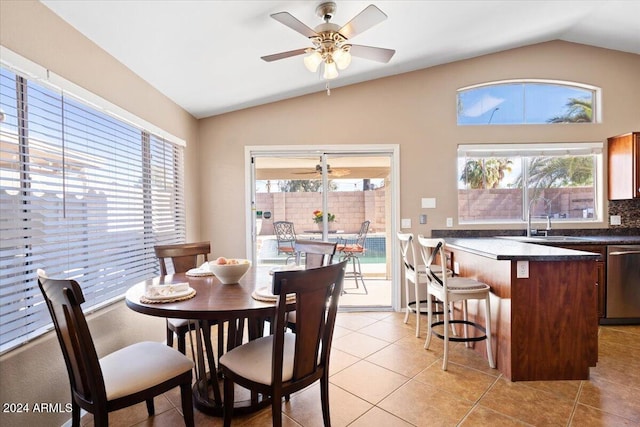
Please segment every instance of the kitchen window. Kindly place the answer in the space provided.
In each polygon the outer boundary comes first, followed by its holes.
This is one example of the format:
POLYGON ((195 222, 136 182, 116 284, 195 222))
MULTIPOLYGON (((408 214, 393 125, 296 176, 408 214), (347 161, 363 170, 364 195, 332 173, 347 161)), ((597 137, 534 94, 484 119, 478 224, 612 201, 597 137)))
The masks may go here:
POLYGON ((1 244, 0 251, 0 352, 5 352, 51 329, 51 320, 37 283, 37 269, 43 268, 50 277, 75 279, 81 284, 86 300, 83 309, 90 311, 120 299, 131 285, 158 274, 158 264, 154 254, 153 245, 183 242, 186 236, 183 173, 183 144, 92 105, 48 83, 47 77, 32 76, 3 64, 0 73, 0 161, 1 244))
POLYGON ((458 146, 457 165, 459 223, 520 223, 526 221, 530 211, 534 222, 549 219, 553 222, 585 222, 601 220, 602 214, 602 143, 557 143, 553 144, 475 144, 458 146))

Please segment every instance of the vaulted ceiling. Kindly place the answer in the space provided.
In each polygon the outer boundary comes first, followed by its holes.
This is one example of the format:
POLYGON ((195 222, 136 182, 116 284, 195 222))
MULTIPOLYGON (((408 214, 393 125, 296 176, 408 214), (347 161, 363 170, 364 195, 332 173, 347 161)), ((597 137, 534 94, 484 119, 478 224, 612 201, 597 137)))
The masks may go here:
MULTIPOLYGON (((306 71, 302 55, 268 63, 260 56, 312 46, 307 38, 270 17, 273 13, 287 11, 311 29, 323 21, 314 13, 319 1, 223 1, 134 0, 114 1, 41 0, 55 13, 142 78, 197 118, 206 117, 301 95, 325 90, 326 82, 319 74, 306 71)), ((389 18, 353 38, 354 44, 396 49, 394 57, 386 64, 354 57, 350 66, 330 83, 332 89, 347 85, 513 48, 557 39, 640 54, 640 1, 401 1, 374 1, 389 18)), ((342 26, 369 5, 370 1, 339 1, 332 22, 342 26)))

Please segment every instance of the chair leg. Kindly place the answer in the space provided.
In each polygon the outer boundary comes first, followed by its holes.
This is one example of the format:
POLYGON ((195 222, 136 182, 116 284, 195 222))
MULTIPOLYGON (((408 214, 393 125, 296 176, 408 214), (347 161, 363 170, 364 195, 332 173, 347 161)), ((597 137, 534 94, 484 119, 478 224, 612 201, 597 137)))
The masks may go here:
POLYGON ((488 293, 485 301, 486 305, 485 317, 485 321, 486 327, 485 325, 487 340, 486 338, 487 348, 487 356, 489 363, 490 367, 495 369, 496 367, 492 349, 492 338, 491 323, 490 300, 490 295, 488 293))
POLYGON ((155 413, 155 409, 154 402, 153 398, 151 398, 146 400, 147 411, 149 416, 153 416, 155 413))
POLYGON ((178 335, 178 342, 177 347, 178 345, 178 351, 183 354, 186 354, 186 335, 189 331, 189 330, 188 326, 186 331, 181 331, 178 335))
POLYGON ((354 271, 357 263, 357 273, 355 273, 355 279, 356 287, 358 287, 358 276, 360 279, 365 295, 368 295, 368 291, 366 287, 361 269, 361 264, 359 258, 360 257, 355 256, 353 257, 354 263, 354 271))
POLYGON ((330 427, 331 423, 330 422, 330 417, 329 394, 329 388, 328 371, 324 370, 326 371, 320 380, 321 396, 321 400, 323 419, 325 427, 330 427))
MULTIPOLYGON (((442 370, 446 371, 448 366, 449 339, 449 324, 450 316, 448 310, 443 310, 444 322, 444 346, 443 361, 442 370)), ((443 307, 445 307, 449 304, 443 304, 443 307)))
POLYGON ((432 327, 433 319, 432 304, 433 304, 432 300, 432 296, 427 293, 427 299, 426 297, 427 305, 427 324, 428 328, 427 333, 427 339, 426 337, 424 348, 428 349, 430 345, 432 333, 432 327))
POLYGON ((190 380, 188 383, 184 383, 180 385, 181 396, 181 400, 183 416, 186 427, 193 427, 195 423, 194 419, 193 400, 190 380))
POLYGON ((168 321, 168 319, 165 319, 166 323, 166 340, 167 344, 169 347, 173 347, 173 339, 174 335, 173 331, 169 328, 168 321))
MULTIPOLYGON (((468 321, 468 309, 467 300, 463 300, 463 320, 466 322, 468 321)), ((468 324, 464 323, 464 338, 468 340, 468 324)), ((465 341, 465 347, 468 348, 470 347, 470 343, 469 341, 465 341)))
POLYGON ((414 283, 415 300, 416 300, 415 306, 416 322, 416 331, 415 333, 417 338, 420 338, 420 325, 421 307, 421 303, 419 295, 418 281, 416 277, 416 281, 414 283))
POLYGON ((79 405, 72 399, 72 427, 80 427, 80 419, 81 409, 79 405))
POLYGON ((224 382, 224 427, 230 427, 233 415, 234 401, 234 385, 233 381, 225 377, 224 382))
POLYGON ((276 393, 270 398, 272 399, 271 403, 272 409, 272 427, 282 427, 282 394, 276 393))
POLYGON ((408 323, 409 314, 411 310, 409 305, 410 301, 409 286, 409 282, 405 275, 405 297, 406 305, 404 321, 405 324, 408 323))

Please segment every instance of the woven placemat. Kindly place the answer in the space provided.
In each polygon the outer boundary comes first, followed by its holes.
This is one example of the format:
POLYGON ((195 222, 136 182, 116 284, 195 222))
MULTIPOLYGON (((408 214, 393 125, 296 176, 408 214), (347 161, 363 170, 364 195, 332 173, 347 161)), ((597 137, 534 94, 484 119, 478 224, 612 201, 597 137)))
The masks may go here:
MULTIPOLYGON (((255 300, 261 301, 264 302, 270 302, 272 303, 277 301, 277 296, 268 296, 259 294, 257 291, 253 291, 252 296, 255 300)), ((293 295, 287 297, 287 301, 290 302, 294 302, 295 300, 295 295, 293 295)))
POLYGON ((192 292, 186 295, 180 297, 169 299, 164 299, 160 300, 154 299, 149 299, 144 296, 144 295, 140 297, 140 302, 146 304, 155 304, 164 303, 177 302, 185 300, 192 298, 196 295, 196 290, 192 288, 192 292))

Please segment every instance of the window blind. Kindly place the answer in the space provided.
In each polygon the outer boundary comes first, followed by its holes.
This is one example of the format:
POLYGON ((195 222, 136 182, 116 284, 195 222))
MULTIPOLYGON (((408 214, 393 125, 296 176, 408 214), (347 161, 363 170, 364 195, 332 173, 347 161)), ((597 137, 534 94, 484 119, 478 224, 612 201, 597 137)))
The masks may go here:
POLYGON ((121 298, 131 285, 159 273, 153 245, 184 242, 186 236, 183 175, 183 147, 83 103, 71 95, 23 77, 3 67, 0 78, 0 107, 5 115, 0 127, 0 231, 2 235, 0 262, 0 353, 27 341, 51 328, 51 321, 37 284, 36 270, 41 267, 52 277, 76 279, 82 286, 86 301, 82 308, 92 310, 121 298))

